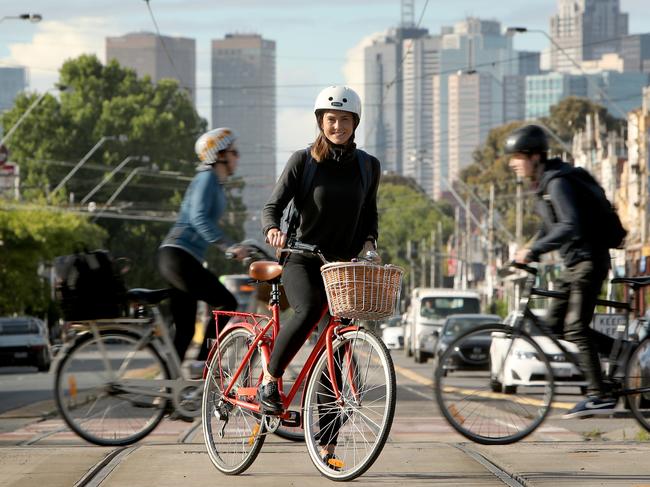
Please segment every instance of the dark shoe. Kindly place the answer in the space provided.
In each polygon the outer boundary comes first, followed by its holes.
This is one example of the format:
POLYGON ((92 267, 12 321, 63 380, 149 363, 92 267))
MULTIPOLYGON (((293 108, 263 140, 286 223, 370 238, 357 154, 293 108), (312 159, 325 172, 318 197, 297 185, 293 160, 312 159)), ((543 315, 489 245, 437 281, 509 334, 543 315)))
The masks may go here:
POLYGON ((283 411, 283 406, 279 391, 277 382, 272 381, 267 384, 260 385, 257 392, 257 398, 260 405, 261 412, 264 414, 273 415, 280 415, 283 411))
POLYGON ((588 397, 575 405, 570 411, 563 415, 563 419, 568 419, 596 415, 601 415, 612 414, 617 404, 617 399, 609 397, 605 398, 597 397, 588 397))
POLYGON ((321 456, 323 461, 327 466, 333 470, 337 471, 341 471, 343 466, 343 461, 337 458, 335 454, 331 453, 327 453, 321 456))

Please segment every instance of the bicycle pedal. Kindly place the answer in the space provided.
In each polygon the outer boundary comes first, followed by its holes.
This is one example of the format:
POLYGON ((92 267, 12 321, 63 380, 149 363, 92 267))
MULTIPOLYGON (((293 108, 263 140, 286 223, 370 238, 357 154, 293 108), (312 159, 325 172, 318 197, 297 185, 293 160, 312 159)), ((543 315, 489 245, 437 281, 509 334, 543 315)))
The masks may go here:
POLYGON ((295 411, 289 410, 291 411, 287 411, 286 416, 281 417, 281 422, 283 426, 292 427, 300 427, 301 423, 301 419, 299 411, 295 411))

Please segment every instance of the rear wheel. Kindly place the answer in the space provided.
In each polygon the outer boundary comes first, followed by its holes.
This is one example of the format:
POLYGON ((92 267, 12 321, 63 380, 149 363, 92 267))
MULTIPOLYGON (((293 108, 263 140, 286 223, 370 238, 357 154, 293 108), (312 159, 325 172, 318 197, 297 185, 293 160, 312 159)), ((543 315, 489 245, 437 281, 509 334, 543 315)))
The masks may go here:
POLYGON ((364 473, 373 463, 381 452, 389 433, 394 415, 396 394, 395 373, 391 357, 383 342, 370 331, 360 329, 343 333, 333 344, 334 369, 340 397, 338 401, 334 396, 328 365, 328 353, 322 353, 311 372, 306 388, 304 411, 305 436, 310 457, 321 474, 332 480, 351 480, 364 473), (335 459, 329 459, 327 464, 321 455, 321 448, 326 445, 335 445, 335 459))
MULTIPOLYGON (((631 389, 646 388, 650 387, 650 338, 645 338, 639 345, 632 354, 628 362, 627 373, 625 379, 625 389, 631 389)), ((650 391, 643 391, 625 396, 629 408, 642 427, 650 432, 650 391)))
MULTIPOLYGON (((252 354, 233 386, 229 397, 224 397, 223 392, 243 362, 244 357, 256 336, 246 328, 235 328, 220 339, 219 348, 210 359, 207 376, 204 385, 202 412, 204 439, 210 459, 217 469, 226 474, 235 475, 243 472, 254 462, 264 442, 266 433, 265 417, 235 404, 231 400, 236 398, 235 393, 241 388, 257 389, 263 376, 261 356, 257 350, 252 354)), ((252 400, 251 396, 243 397, 239 395, 238 399, 252 400)))
POLYGON ((439 359, 435 374, 434 389, 436 400, 444 416, 453 428, 468 439, 481 444, 506 444, 518 441, 530 434, 540 425, 550 410, 553 396, 553 375, 549 362, 539 346, 529 335, 521 331, 514 337, 512 328, 496 324, 480 326, 462 335, 452 342, 439 359), (534 380, 529 385, 505 386, 501 394, 501 378, 507 373, 507 369, 517 367, 518 361, 535 359, 539 361, 534 380), (444 364, 454 365, 454 374, 445 374, 444 364), (499 345, 502 353, 492 357, 492 345, 499 345), (499 343, 491 344, 498 339, 499 343))
POLYGON ((168 367, 152 344, 144 344, 141 337, 121 331, 106 331, 99 332, 99 340, 92 334, 81 336, 58 364, 55 374, 55 401, 64 420, 73 431, 86 440, 97 445, 126 445, 136 442, 151 432, 160 422, 165 412, 164 405, 155 400, 160 390, 152 379, 169 380, 168 367), (127 387, 136 388, 138 392, 126 391, 127 387), (142 379, 148 382, 137 382, 142 379))

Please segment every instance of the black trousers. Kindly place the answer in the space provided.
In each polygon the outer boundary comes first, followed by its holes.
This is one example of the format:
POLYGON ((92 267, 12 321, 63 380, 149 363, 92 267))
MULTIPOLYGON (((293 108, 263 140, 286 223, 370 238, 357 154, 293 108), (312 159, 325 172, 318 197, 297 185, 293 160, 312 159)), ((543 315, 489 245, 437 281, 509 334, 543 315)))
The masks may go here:
POLYGON ((556 290, 568 293, 568 299, 553 299, 548 316, 548 324, 557 335, 562 330, 565 339, 576 344, 578 348, 580 364, 588 382, 588 395, 601 396, 608 393, 602 379, 602 372, 598 352, 596 333, 590 326, 598 296, 609 269, 609 262, 598 263, 591 261, 582 261, 566 269, 559 278, 556 290))
MULTIPOLYGON (((171 301, 171 312, 176 328, 174 343, 177 354, 182 361, 194 335, 197 309, 197 301, 205 301, 210 307, 232 312, 237 309, 237 300, 219 281, 217 277, 201 265, 199 261, 186 251, 175 247, 161 247, 158 252, 158 265, 161 275, 172 286, 171 301)), ((209 352, 207 344, 209 339, 216 337, 216 328, 212 322, 206 328, 203 342, 197 360, 206 360, 209 352)), ((223 329, 229 318, 225 317, 220 319, 218 324, 219 330, 223 329)))
MULTIPOLYGON (((318 256, 291 254, 284 266, 282 281, 288 300, 295 313, 288 322, 282 324, 271 355, 268 368, 269 373, 275 377, 281 377, 288 365, 306 341, 310 333, 318 326, 318 322, 327 300, 320 270, 322 263, 318 256)), ((342 422, 341 409, 334 403, 333 388, 326 368, 320 378, 317 393, 317 401, 319 405, 319 422, 320 430, 317 436, 320 446, 335 445, 342 422)), ((343 355, 341 349, 335 355, 336 368, 335 375, 339 388, 341 387, 341 369, 338 365, 343 364, 343 355)))
POLYGON ((268 367, 269 373, 275 377, 281 377, 288 365, 306 341, 308 336, 316 326, 327 300, 320 270, 322 263, 318 256, 291 254, 284 265, 282 281, 287 298, 295 313, 287 322, 282 324, 273 349, 268 367))

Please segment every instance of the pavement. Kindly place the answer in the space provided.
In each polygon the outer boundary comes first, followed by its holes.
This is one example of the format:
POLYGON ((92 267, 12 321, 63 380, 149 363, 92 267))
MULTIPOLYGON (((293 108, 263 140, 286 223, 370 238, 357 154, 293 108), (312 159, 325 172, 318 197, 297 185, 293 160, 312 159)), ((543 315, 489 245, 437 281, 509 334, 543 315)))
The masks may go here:
MULTIPOLYGON (((354 486, 390 486, 614 486, 650 487, 650 433, 643 431, 630 417, 566 422, 551 417, 530 437, 514 445, 486 446, 472 443, 452 430, 435 408, 424 366, 419 370, 409 363, 409 367, 397 365, 400 395, 395 418, 389 439, 377 461, 364 475, 353 481, 354 486)), ((268 437, 258 457, 250 469, 238 476, 224 476, 211 464, 203 442, 202 430, 198 421, 191 424, 165 419, 153 433, 136 445, 118 448, 93 446, 85 443, 70 431, 56 415, 50 400, 0 414, 0 487, 141 487, 256 486, 273 487, 334 485, 331 481, 321 476, 311 462, 304 444, 285 441, 275 436, 268 437)))

